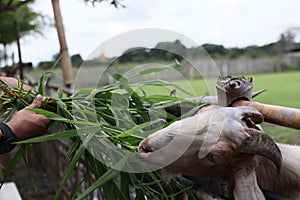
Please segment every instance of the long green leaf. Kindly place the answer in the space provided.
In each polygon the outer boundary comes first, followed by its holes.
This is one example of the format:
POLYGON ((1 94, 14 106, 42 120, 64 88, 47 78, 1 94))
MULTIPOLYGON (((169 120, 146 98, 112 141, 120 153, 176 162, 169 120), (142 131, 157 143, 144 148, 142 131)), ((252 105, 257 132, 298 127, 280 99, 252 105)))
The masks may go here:
POLYGON ((82 194, 75 199, 77 200, 81 200, 83 199, 91 193, 97 188, 101 186, 112 179, 113 178, 115 177, 118 172, 117 170, 113 169, 109 169, 109 170, 105 172, 105 174, 101 176, 101 177, 82 193, 80 193, 82 194))
POLYGON ((140 72, 139 71, 139 75, 146 75, 148 74, 160 72, 165 70, 175 68, 179 68, 181 67, 180 63, 176 60, 176 63, 171 63, 173 64, 166 65, 159 67, 152 68, 144 70, 140 72))
POLYGON ((102 128, 98 126, 87 126, 89 127, 85 127, 77 129, 68 130, 61 132, 56 133, 42 136, 25 140, 17 142, 17 144, 36 143, 44 142, 52 140, 69 138, 73 137, 87 134, 96 132, 102 130, 102 128))
POLYGON ((27 108, 27 110, 29 110, 38 114, 39 114, 43 115, 52 120, 64 122, 69 123, 74 123, 74 120, 71 120, 63 117, 59 115, 49 111, 38 108, 27 108))
POLYGON ((120 85, 121 90, 122 89, 127 88, 128 84, 128 79, 121 75, 121 74, 114 72, 107 72, 107 74, 111 76, 118 81, 119 81, 120 85))
POLYGON ((121 183, 121 187, 120 185, 121 189, 120 187, 122 193, 125 197, 125 199, 130 199, 130 187, 129 187, 131 180, 130 180, 131 178, 129 173, 121 172, 120 171, 121 183))
MULTIPOLYGON (((103 185, 109 181, 116 176, 118 172, 117 170, 112 168, 112 169, 107 170, 101 177, 88 188, 75 200, 81 200, 83 199, 91 193, 96 189, 103 185)), ((124 166, 130 155, 131 154, 127 154, 114 166, 118 169, 120 169, 124 166)))
POLYGON ((56 73, 51 72, 47 72, 40 77, 40 78, 38 90, 38 93, 44 96, 46 96, 45 90, 46 84, 48 80, 47 80, 50 75, 54 75, 56 73))
POLYGON ((21 145, 20 149, 18 151, 10 162, 7 168, 6 169, 5 174, 0 187, 2 187, 3 183, 7 180, 8 177, 11 173, 15 167, 19 162, 22 157, 26 154, 26 150, 28 146, 28 144, 24 144, 26 145, 21 145))
POLYGON ((98 126, 99 124, 95 122, 84 121, 72 120, 65 118, 59 115, 49 111, 41 109, 31 108, 27 108, 27 110, 29 110, 38 114, 39 114, 43 115, 52 120, 58 121, 66 123, 79 124, 90 126, 98 126))
POLYGON ((76 151, 76 152, 69 165, 66 171, 63 179, 60 184, 58 189, 57 190, 54 198, 55 200, 58 199, 59 195, 60 194, 62 190, 72 173, 75 167, 75 166, 85 150, 86 149, 84 145, 81 145, 76 151))
POLYGON ((127 137, 137 132, 137 131, 150 126, 155 124, 159 122, 162 122, 162 119, 158 119, 158 120, 147 122, 137 125, 131 129, 120 134, 115 137, 120 139, 121 138, 127 137))

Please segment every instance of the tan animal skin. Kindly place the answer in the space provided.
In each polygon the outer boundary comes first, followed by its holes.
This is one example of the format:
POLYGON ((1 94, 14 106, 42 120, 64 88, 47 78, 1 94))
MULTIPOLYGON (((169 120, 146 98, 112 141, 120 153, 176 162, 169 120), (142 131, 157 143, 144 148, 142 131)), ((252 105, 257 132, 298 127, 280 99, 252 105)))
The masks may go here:
MULTIPOLYGON (((193 116, 173 123, 167 127, 150 135, 141 142, 139 146, 139 152, 143 159, 152 164, 157 163, 165 159, 161 158, 153 159, 151 156, 157 151, 161 151, 160 156, 166 158, 172 156, 173 151, 165 147, 173 140, 177 138, 193 137, 192 141, 185 152, 182 152, 178 158, 166 166, 162 166, 164 171, 174 175, 180 174, 193 176, 203 179, 218 179, 227 181, 234 185, 234 196, 236 200, 247 200, 265 199, 260 187, 277 194, 296 200, 300 200, 300 146, 281 144, 277 144, 268 136, 255 125, 263 121, 263 117, 258 111, 251 107, 244 106, 232 108, 212 106, 205 109, 193 116)), ((177 141, 176 145, 181 145, 177 141)))

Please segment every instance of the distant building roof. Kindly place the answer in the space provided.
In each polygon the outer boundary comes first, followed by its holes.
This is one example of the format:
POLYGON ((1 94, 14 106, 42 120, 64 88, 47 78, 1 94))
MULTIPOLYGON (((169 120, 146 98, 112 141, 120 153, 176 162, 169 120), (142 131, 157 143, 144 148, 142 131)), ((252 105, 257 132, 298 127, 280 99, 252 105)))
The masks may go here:
POLYGON ((108 59, 107 58, 104 53, 102 53, 99 58, 99 61, 102 62, 107 62, 108 59))

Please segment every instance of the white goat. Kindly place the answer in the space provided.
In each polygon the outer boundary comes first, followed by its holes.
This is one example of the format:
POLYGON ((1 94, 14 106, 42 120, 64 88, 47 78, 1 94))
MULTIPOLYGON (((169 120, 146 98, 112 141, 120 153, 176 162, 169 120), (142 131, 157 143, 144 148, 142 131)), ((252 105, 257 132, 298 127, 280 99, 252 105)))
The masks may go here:
POLYGON ((259 187, 294 200, 300 199, 300 147, 274 143, 272 139, 257 128, 253 122, 260 123, 263 121, 263 116, 257 111, 250 107, 223 108, 217 107, 210 107, 210 108, 191 117, 178 121, 163 129, 149 136, 140 143, 139 150, 140 154, 147 162, 159 164, 164 170, 172 174, 181 174, 194 176, 199 178, 218 179, 227 181, 234 185, 234 196, 236 200, 265 199, 259 187), (175 154, 178 149, 179 154, 175 154))

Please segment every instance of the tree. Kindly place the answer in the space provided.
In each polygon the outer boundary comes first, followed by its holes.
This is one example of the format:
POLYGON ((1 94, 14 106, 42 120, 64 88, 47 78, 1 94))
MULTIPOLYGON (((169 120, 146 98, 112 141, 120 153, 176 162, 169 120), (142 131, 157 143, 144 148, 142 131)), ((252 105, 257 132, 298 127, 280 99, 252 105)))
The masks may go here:
POLYGON ((227 49, 222 45, 217 45, 211 44, 207 43, 209 44, 203 44, 202 46, 212 58, 217 58, 222 57, 222 56, 227 54, 228 53, 228 49, 227 49))
MULTIPOLYGON (((41 33, 41 28, 45 25, 44 21, 44 17, 41 14, 34 11, 27 5, 29 4, 22 4, 23 6, 16 8, 14 11, 8 10, 0 12, 0 42, 4 47, 3 53, 5 58, 7 54, 6 50, 6 46, 16 41, 15 27, 14 26, 15 22, 18 22, 19 28, 20 37, 22 37, 29 34, 33 32, 36 32, 41 33)), ((2 2, 3 5, 3 1, 0 0, 0 7, 2 2)))
POLYGON ((74 54, 76 55, 72 55, 71 58, 72 63, 74 67, 80 67, 80 66, 83 62, 83 60, 80 54, 74 54))
POLYGON ((88 3, 92 3, 94 6, 96 3, 100 3, 106 1, 111 2, 109 3, 117 8, 120 7, 125 7, 121 2, 120 0, 83 0, 88 3))
POLYGON ((0 0, 0 13, 4 12, 5 11, 13 11, 29 3, 34 2, 34 0, 25 0, 21 1, 17 0, 0 0))
POLYGON ((295 43, 295 36, 292 32, 288 31, 285 32, 280 35, 280 39, 278 40, 276 45, 275 47, 278 53, 283 53, 291 49, 295 43))

